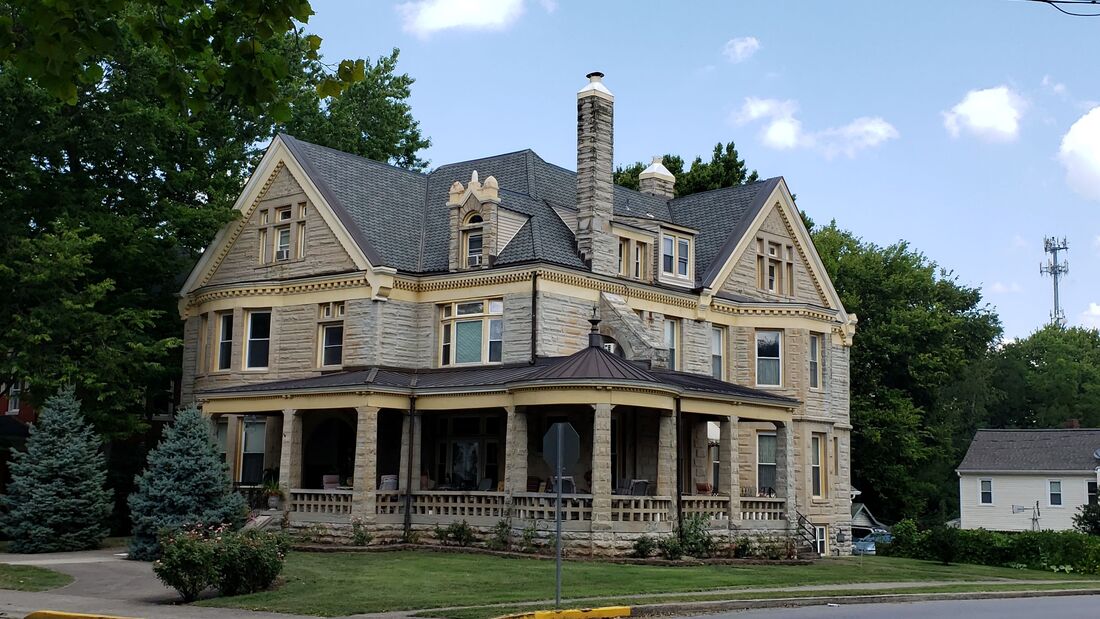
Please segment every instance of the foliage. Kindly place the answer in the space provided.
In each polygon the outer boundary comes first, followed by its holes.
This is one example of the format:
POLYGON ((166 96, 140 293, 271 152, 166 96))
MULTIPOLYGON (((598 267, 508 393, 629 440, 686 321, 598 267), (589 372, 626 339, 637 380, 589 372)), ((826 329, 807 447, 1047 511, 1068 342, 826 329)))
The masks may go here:
MULTIPOLYGON (((684 169, 684 160, 679 156, 667 154, 662 157, 662 164, 676 177, 675 190, 677 197, 681 197, 704 191, 753 183, 759 179, 756 170, 749 172, 743 159, 741 159, 734 143, 730 141, 724 145, 720 142, 714 146, 710 161, 704 162, 701 157, 696 157, 687 170, 684 169)), ((620 166, 613 172, 613 179, 615 184, 637 190, 639 186, 639 175, 648 166, 640 161, 625 167, 620 166)))
POLYGON ((271 586, 282 570, 289 543, 284 534, 264 532, 254 529, 237 532, 230 531, 226 525, 207 527, 196 525, 172 531, 166 530, 160 539, 162 554, 153 564, 154 572, 164 584, 177 590, 186 603, 195 600, 201 592, 215 585, 224 596, 258 592, 271 586))
MULTIPOLYGON (((273 43, 288 33, 295 34, 298 53, 317 61, 321 38, 297 32, 297 23, 306 23, 313 12, 308 0, 271 0, 261 3, 241 3, 228 0, 183 0, 167 3, 144 0, 37 2, 30 0, 8 0, 0 18, 0 62, 7 61, 55 97, 71 105, 76 103, 81 89, 99 84, 110 69, 110 62, 136 42, 172 59, 172 64, 161 68, 155 75, 156 93, 167 102, 186 110, 201 109, 209 99, 226 99, 249 109, 268 106, 279 110, 288 104, 279 91, 279 84, 290 72, 284 57, 271 47, 273 43)), ((341 61, 338 72, 317 86, 319 93, 338 94, 345 87, 363 79, 364 61, 341 61)))
POLYGON ((633 541, 631 556, 635 558, 647 558, 651 556, 656 552, 658 544, 657 540, 648 535, 642 535, 633 541))
POLYGON ((881 545, 878 550, 890 555, 919 559, 936 559, 942 562, 955 561, 982 565, 1015 567, 1022 565, 1030 569, 1088 574, 1100 574, 1100 538, 1073 531, 1047 531, 1008 533, 974 529, 955 530, 941 527, 930 530, 919 530, 913 521, 902 521, 893 527, 894 541, 890 544, 881 545))
POLYGON ((1100 503, 1092 503, 1080 506, 1077 512, 1073 517, 1074 528, 1079 532, 1095 536, 1100 536, 1100 503))
POLYGON ((493 527, 490 538, 487 543, 488 548, 495 550, 509 550, 511 543, 511 525, 509 519, 501 518, 493 527))
POLYGON ((105 488, 106 474, 104 455, 100 451, 102 441, 84 420, 72 388, 64 388, 46 402, 31 428, 25 451, 13 451, 10 466, 12 478, 5 495, 0 496, 2 527, 5 535, 12 540, 10 551, 23 553, 72 551, 96 548, 107 534, 106 520, 111 510, 110 496, 105 488))
POLYGON ((276 479, 268 479, 263 482, 262 487, 262 492, 265 497, 275 497, 281 500, 285 499, 285 492, 276 479))
POLYGON ((708 516, 701 514, 695 514, 684 519, 680 524, 678 533, 683 553, 696 558, 706 558, 713 555, 717 547, 717 542, 707 529, 709 522, 708 516))
POLYGON ((231 489, 225 464, 211 438, 209 425, 196 407, 190 406, 179 413, 173 423, 166 430, 163 439, 149 454, 147 469, 136 479, 137 490, 129 499, 133 524, 133 537, 130 548, 130 557, 143 560, 155 558, 160 550, 156 537, 166 530, 170 532, 192 524, 206 527, 226 524, 236 527, 243 522, 247 509, 241 496, 231 489))
POLYGON ((747 558, 755 556, 756 551, 754 542, 752 538, 746 535, 742 534, 734 540, 731 546, 731 553, 734 558, 747 558))
POLYGON ((474 541, 475 537, 473 530, 466 520, 454 521, 443 530, 444 537, 440 540, 444 543, 450 542, 463 547, 468 546, 474 541))
POLYGON ((537 530, 534 524, 532 523, 526 526, 522 531, 520 548, 521 552, 528 553, 533 553, 538 552, 540 545, 538 538, 537 530))
POLYGON ((657 543, 658 549, 664 559, 674 561, 681 559, 683 555, 683 548, 680 541, 676 535, 672 535, 661 538, 657 543))
POLYGON ((373 540, 374 536, 368 529, 362 518, 356 517, 351 520, 352 530, 352 541, 354 546, 368 546, 373 540))

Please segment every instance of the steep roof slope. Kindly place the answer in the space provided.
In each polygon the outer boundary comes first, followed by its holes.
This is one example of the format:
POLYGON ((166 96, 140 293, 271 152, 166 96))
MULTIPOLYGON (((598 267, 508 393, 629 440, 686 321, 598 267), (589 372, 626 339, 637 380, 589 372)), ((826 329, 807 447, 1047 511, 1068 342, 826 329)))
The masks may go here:
POLYGON ((961 472, 972 471, 1073 471, 1092 472, 1100 463, 1093 455, 1100 447, 1100 429, 1067 429, 1063 430, 978 430, 962 462, 957 470, 961 472))

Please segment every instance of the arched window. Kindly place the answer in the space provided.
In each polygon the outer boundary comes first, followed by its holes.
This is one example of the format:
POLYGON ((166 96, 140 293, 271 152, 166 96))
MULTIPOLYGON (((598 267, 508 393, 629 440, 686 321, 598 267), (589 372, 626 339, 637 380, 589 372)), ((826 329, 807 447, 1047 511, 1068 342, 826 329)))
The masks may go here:
POLYGON ((463 227, 462 238, 463 258, 464 262, 467 267, 478 267, 482 265, 483 261, 483 217, 478 213, 473 213, 467 217, 463 227))

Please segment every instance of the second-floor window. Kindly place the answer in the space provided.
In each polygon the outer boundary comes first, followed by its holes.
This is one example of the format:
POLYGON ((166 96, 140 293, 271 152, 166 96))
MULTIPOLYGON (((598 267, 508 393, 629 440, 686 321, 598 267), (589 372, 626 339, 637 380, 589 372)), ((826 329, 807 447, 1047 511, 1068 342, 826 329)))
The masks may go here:
POLYGON ((230 368, 232 363, 233 335, 233 313, 219 314, 218 321, 218 342, 216 368, 220 370, 226 370, 230 368))
POLYGON ((711 346, 712 376, 717 379, 721 380, 725 380, 725 365, 724 361, 725 337, 725 329, 722 327, 712 327, 711 334, 711 346))
POLYGON ((271 330, 271 313, 269 309, 260 311, 248 311, 246 351, 245 351, 246 361, 245 365, 246 369, 264 369, 268 368, 271 330))
POLYGON ((821 334, 815 334, 811 333, 809 343, 809 387, 812 389, 820 389, 822 380, 822 365, 823 353, 822 344, 823 338, 821 334))
POLYGON ((980 504, 985 505, 993 505, 993 484, 992 479, 982 479, 979 481, 980 487, 980 504))
POLYGON ((1062 495, 1061 480, 1051 480, 1048 482, 1049 492, 1049 506, 1062 506, 1062 495))
POLYGON ((756 385, 761 386, 782 386, 782 337, 780 331, 756 331, 756 385))
POLYGON ((343 318, 344 314, 344 303, 340 302, 322 303, 319 308, 319 363, 322 367, 327 366, 338 366, 342 364, 342 357, 344 330, 343 318))
POLYGON ((670 318, 665 320, 664 326, 665 332, 665 344, 668 350, 669 360, 669 368, 675 370, 680 368, 679 350, 680 334, 680 320, 670 318))
POLYGON ((826 459, 825 450, 825 438, 822 434, 814 433, 811 437, 811 493, 813 497, 818 498, 825 496, 824 463, 826 459))
POLYGON ((479 300, 450 303, 440 306, 440 366, 469 364, 496 363, 502 362, 503 338, 503 301, 499 299, 479 300))
POLYGON ((690 279, 690 252, 691 242, 689 237, 675 234, 662 233, 662 255, 661 267, 663 275, 681 279, 690 279))

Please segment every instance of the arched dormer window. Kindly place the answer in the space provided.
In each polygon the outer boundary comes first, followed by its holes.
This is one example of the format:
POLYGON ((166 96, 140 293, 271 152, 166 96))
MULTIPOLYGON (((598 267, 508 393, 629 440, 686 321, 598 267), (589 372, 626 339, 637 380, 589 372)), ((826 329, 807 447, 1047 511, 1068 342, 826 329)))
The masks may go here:
POLYGON ((483 263, 484 229, 484 222, 482 216, 476 212, 469 215, 464 222, 462 233, 462 239, 463 263, 469 268, 480 267, 483 263))

